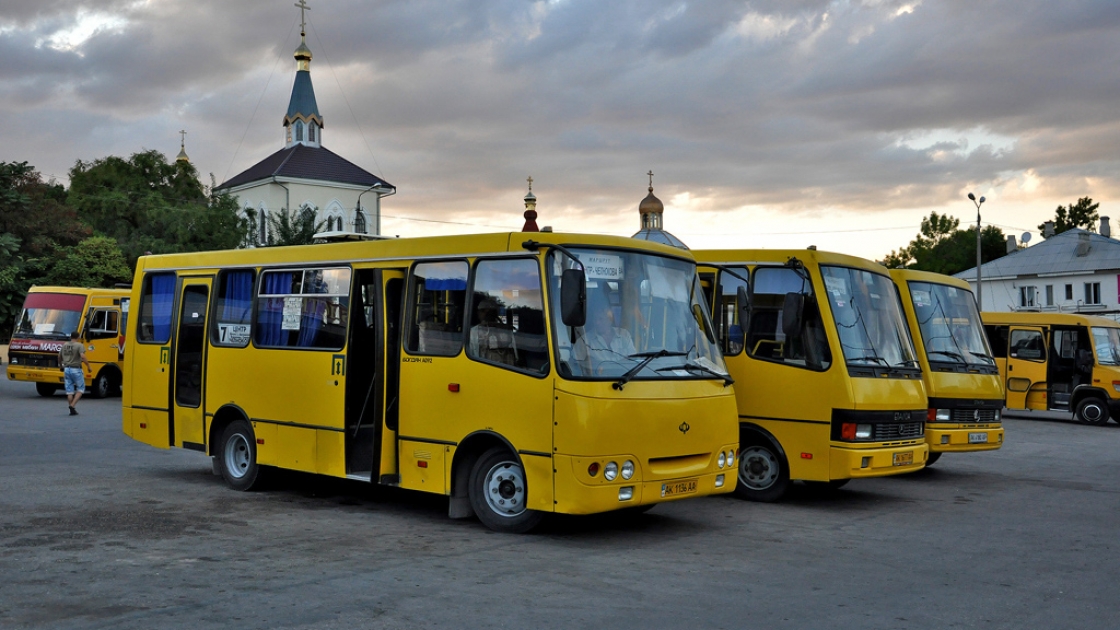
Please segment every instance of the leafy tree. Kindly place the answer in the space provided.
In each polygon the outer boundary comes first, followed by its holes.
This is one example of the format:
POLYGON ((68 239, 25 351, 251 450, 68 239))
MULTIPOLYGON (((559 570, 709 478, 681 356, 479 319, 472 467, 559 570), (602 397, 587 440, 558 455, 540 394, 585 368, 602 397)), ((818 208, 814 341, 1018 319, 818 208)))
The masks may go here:
MULTIPOLYGON (((884 258, 883 264, 890 268, 906 268, 950 275, 976 266, 976 227, 972 226, 964 230, 958 229, 959 219, 934 212, 922 221, 920 232, 909 245, 892 252, 884 258)), ((981 230, 981 248, 982 262, 988 262, 1006 254, 1006 239, 1002 230, 990 225, 981 230)))
POLYGON ((19 255, 20 239, 9 233, 2 233, 0 237, 0 325, 4 326, 0 331, 0 340, 5 339, 9 333, 22 305, 23 300, 26 294, 26 288, 23 284, 24 261, 19 255))
POLYGON ((113 156, 90 162, 78 161, 70 172, 71 184, 68 200, 78 211, 79 216, 99 234, 115 239, 131 267, 144 252, 161 253, 184 252, 234 248, 241 244, 247 224, 239 212, 236 200, 228 195, 214 195, 199 181, 196 169, 187 162, 169 162, 158 151, 145 151, 131 156, 128 160, 113 156))
MULTIPOLYGON (((1090 197, 1082 197, 1075 203, 1071 203, 1068 208, 1060 205, 1056 209, 1054 221, 1054 235, 1076 228, 1081 228, 1091 232, 1096 232, 1100 217, 1097 211, 1100 204, 1094 203, 1090 197)), ((1046 239, 1045 223, 1038 225, 1039 230, 1046 239)))
POLYGON ((322 230, 325 225, 325 221, 316 221, 317 209, 313 207, 304 207, 299 210, 291 213, 284 210, 269 214, 266 218, 270 228, 268 246, 304 245, 312 243, 314 234, 322 230))
POLYGON ((119 282, 130 282, 132 273, 116 241, 106 237, 92 237, 83 241, 73 248, 51 268, 46 277, 47 283, 65 286, 110 287, 119 282))

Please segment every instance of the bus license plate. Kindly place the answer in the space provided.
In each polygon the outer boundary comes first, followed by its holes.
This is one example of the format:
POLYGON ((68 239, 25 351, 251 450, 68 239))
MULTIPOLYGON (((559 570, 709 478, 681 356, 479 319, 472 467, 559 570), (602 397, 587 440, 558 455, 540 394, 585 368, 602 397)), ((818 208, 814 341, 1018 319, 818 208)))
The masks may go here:
POLYGON ((907 451, 909 452, 895 453, 893 456, 893 465, 896 466, 911 465, 913 462, 913 451, 907 451))
POLYGON ((968 433, 968 440, 970 444, 981 443, 988 443, 988 433, 968 433))
POLYGON ((697 489, 697 479, 691 479, 677 482, 662 484, 661 491, 661 497, 670 497, 687 494, 695 493, 697 489))

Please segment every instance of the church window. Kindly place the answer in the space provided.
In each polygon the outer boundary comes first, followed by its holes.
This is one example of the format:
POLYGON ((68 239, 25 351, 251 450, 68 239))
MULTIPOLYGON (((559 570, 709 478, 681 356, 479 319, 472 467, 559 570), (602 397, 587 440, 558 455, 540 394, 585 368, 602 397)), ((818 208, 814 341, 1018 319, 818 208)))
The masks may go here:
POLYGON ((267 211, 261 210, 259 214, 259 219, 258 232, 259 230, 258 240, 261 245, 267 245, 267 211))
POLYGON ((300 120, 295 123, 295 134, 296 138, 295 138, 297 142, 303 142, 303 124, 300 120))
POLYGON ((312 142, 316 142, 316 134, 317 126, 314 122, 309 125, 309 140, 312 142))

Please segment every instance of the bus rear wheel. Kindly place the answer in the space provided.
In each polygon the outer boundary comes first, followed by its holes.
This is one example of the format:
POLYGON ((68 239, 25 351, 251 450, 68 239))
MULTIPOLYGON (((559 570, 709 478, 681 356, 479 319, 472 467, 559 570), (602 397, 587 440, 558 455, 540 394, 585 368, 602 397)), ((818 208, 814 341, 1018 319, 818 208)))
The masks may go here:
POLYGON ((1082 400, 1077 406, 1075 414, 1076 419, 1081 422, 1092 425, 1101 425, 1107 423, 1109 419, 1109 413, 1107 405, 1101 398, 1089 397, 1082 400))
POLYGON ((50 384, 44 383, 36 383, 36 390, 39 395, 45 397, 51 397, 55 394, 58 389, 58 386, 50 384))
POLYGON ((107 370, 102 370, 93 380, 91 385, 90 392, 93 398, 103 399, 108 397, 112 390, 112 379, 107 370))
POLYGON ((252 428, 246 420, 236 420, 227 427, 222 435, 217 456, 218 467, 222 477, 231 488, 240 491, 248 491, 257 486, 261 477, 261 467, 257 464, 256 443, 252 428))
POLYGON ((747 500, 761 502, 773 502, 779 500, 786 492, 790 484, 789 471, 780 453, 772 445, 755 443, 744 446, 739 453, 738 482, 735 491, 735 495, 747 500))
POLYGON ((475 463, 470 476, 469 495, 471 506, 481 522, 494 531, 505 533, 525 533, 537 526, 543 518, 544 513, 526 508, 527 488, 524 470, 516 457, 503 447, 494 447, 484 453, 475 463))

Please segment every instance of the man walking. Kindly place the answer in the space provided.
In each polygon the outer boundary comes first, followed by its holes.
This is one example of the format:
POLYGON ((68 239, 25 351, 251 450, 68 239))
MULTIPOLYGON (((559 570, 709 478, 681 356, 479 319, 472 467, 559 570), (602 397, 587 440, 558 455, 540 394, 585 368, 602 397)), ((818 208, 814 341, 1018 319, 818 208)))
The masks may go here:
POLYGON ((70 334, 70 340, 61 347, 58 354, 59 364, 63 368, 65 388, 69 405, 69 412, 70 416, 77 415, 76 405, 85 391, 84 375, 81 368, 83 363, 91 374, 93 369, 86 357, 84 345, 78 341, 79 333, 75 331, 70 334))

